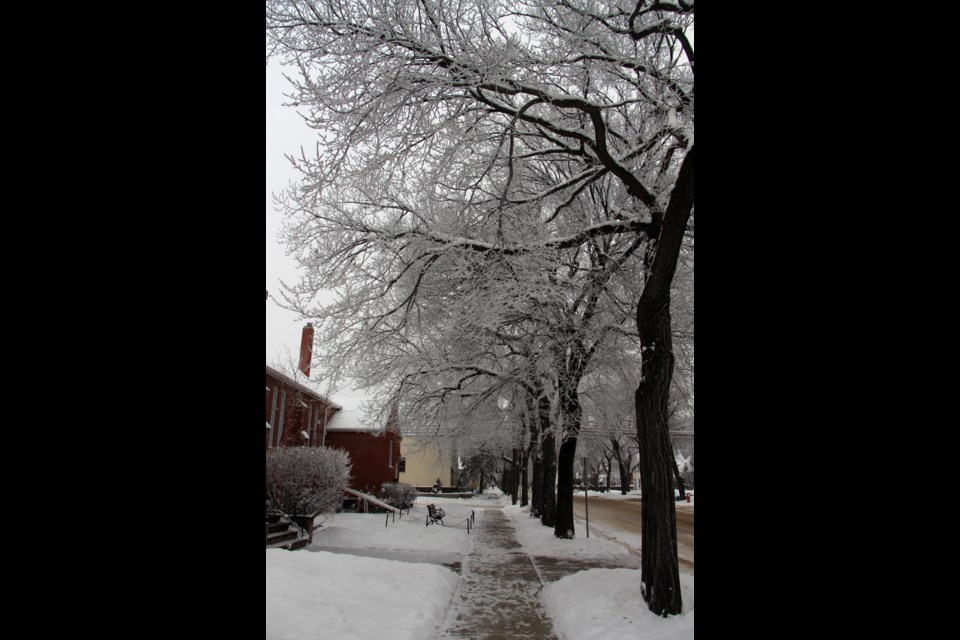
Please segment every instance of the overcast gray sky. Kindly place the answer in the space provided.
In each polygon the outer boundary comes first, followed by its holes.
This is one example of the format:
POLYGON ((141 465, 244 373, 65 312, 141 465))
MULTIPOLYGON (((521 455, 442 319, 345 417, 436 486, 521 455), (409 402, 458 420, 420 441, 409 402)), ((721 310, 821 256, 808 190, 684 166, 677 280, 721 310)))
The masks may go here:
MULTIPOLYGON (((283 69, 275 60, 266 67, 266 288, 272 297, 266 301, 266 364, 282 366, 288 359, 288 351, 294 358, 298 358, 302 329, 306 321, 298 319, 297 315, 278 307, 272 296, 279 294, 280 281, 294 282, 299 274, 294 260, 286 255, 284 247, 277 238, 281 225, 281 215, 274 209, 272 195, 284 189, 290 181, 296 179, 297 174, 283 155, 299 155, 299 148, 313 150, 315 134, 305 124, 294 108, 281 106, 287 101, 283 96, 290 83, 282 76, 283 69)), ((336 391, 324 390, 333 400, 347 409, 355 408, 364 396, 348 388, 336 391)), ((315 365, 311 377, 316 377, 317 370, 315 365)))
MULTIPOLYGON (((299 147, 311 148, 313 134, 293 108, 281 106, 285 100, 282 94, 287 90, 288 83, 282 76, 282 67, 275 61, 271 61, 266 70, 266 288, 272 296, 279 293, 281 279, 290 282, 294 282, 298 274, 294 261, 285 255, 285 250, 277 238, 281 225, 281 216, 273 209, 272 194, 283 189, 297 175, 283 154, 297 155, 299 147)), ((286 360, 286 350, 298 354, 301 330, 304 323, 298 320, 296 314, 280 309, 272 298, 266 301, 266 362, 272 365, 286 360)))

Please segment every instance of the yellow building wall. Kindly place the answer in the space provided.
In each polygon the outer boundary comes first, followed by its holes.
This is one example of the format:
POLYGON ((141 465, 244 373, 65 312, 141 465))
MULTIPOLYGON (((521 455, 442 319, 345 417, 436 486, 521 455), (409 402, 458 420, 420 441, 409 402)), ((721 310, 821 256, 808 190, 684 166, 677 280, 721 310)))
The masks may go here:
POLYGON ((443 447, 434 442, 421 441, 405 435, 402 441, 402 450, 405 461, 405 471, 400 472, 398 481, 416 486, 432 486, 439 477, 443 486, 456 486, 457 475, 455 454, 450 447, 443 447))

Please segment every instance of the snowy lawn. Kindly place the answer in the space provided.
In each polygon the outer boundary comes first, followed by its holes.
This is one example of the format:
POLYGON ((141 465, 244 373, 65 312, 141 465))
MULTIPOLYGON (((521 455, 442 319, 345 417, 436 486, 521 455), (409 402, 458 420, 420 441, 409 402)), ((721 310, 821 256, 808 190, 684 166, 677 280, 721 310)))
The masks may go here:
MULTIPOLYGON (((493 492, 466 500, 433 496, 419 498, 411 514, 385 524, 385 514, 335 514, 315 531, 312 545, 301 551, 266 550, 267 595, 266 636, 268 640, 335 638, 339 640, 431 640, 442 622, 461 576, 438 563, 461 561, 470 551, 474 535, 467 534, 465 520, 473 510, 479 526, 486 507, 501 506, 514 524, 523 550, 531 555, 564 558, 600 558, 614 561, 628 552, 620 545, 597 537, 559 540, 526 511, 509 504, 509 498, 493 492), (427 503, 445 509, 444 527, 423 525, 427 503), (386 557, 365 557, 379 553, 386 557)), ((540 595, 545 610, 554 622, 554 631, 561 640, 600 640, 620 638, 651 640, 692 640, 694 576, 680 573, 684 614, 665 619, 650 613, 640 598, 640 570, 630 569, 592 569, 576 573, 546 586, 540 595)))
POLYGON ((437 500, 436 504, 448 514, 444 519, 445 526, 425 526, 426 506, 415 506, 408 516, 405 510, 403 517, 392 518, 385 528, 385 514, 369 514, 339 513, 326 520, 321 528, 314 532, 313 542, 309 548, 322 548, 326 547, 407 551, 427 551, 462 554, 468 553, 470 541, 463 524, 458 526, 453 523, 463 520, 471 509, 451 507, 437 500))
MULTIPOLYGON (((591 569, 574 574, 546 586, 540 594, 546 613, 553 619, 555 632, 561 640, 603 640, 625 638, 648 640, 691 640, 694 636, 694 576, 680 572, 683 614, 664 618, 651 613, 640 597, 640 570, 626 569, 591 569)), ((622 545, 594 536, 586 538, 582 531, 582 520, 578 525, 578 536, 571 541, 554 538, 552 529, 542 526, 537 518, 529 518, 529 508, 508 505, 503 509, 516 526, 518 539, 527 553, 562 558, 595 558, 612 559, 629 553, 622 545)), ((602 530, 605 537, 614 538, 640 550, 641 536, 605 526, 602 530)), ((619 499, 639 496, 621 496, 617 494, 619 499)), ((598 530, 592 523, 591 529, 598 530)))
POLYGON ((268 640, 335 638, 339 640, 423 640, 432 636, 436 626, 440 624, 459 579, 455 572, 436 563, 462 560, 469 551, 472 538, 467 534, 465 520, 473 507, 454 499, 430 499, 417 503, 409 516, 393 519, 385 526, 386 514, 339 513, 324 519, 319 517, 312 544, 300 552, 266 549, 267 596, 266 603, 266 636, 268 640), (445 510, 444 526, 425 526, 424 517, 428 503, 434 503, 445 510), (409 560, 421 559, 426 562, 413 562, 328 552, 324 548, 365 553, 378 550, 409 560))
POLYGON ((545 587, 540 597, 547 613, 553 619, 555 631, 562 640, 608 640, 626 638, 649 640, 692 640, 694 636, 694 577, 680 573, 683 615, 665 618, 652 614, 640 598, 640 571, 629 569, 592 569, 571 575, 545 587))
POLYGON ((450 598, 458 582, 458 576, 451 570, 431 564, 419 564, 333 553, 266 549, 266 639, 285 640, 327 638, 365 640, 382 640, 388 638, 399 640, 421 640, 432 636, 436 625, 441 621, 450 598))
POLYGON ((529 506, 522 508, 517 505, 508 505, 504 507, 504 512, 511 520, 515 526, 518 539, 526 552, 540 556, 580 558, 590 557, 610 559, 630 554, 622 545, 595 537, 586 538, 579 526, 577 536, 572 541, 555 538, 553 528, 543 526, 539 519, 530 517, 529 506))

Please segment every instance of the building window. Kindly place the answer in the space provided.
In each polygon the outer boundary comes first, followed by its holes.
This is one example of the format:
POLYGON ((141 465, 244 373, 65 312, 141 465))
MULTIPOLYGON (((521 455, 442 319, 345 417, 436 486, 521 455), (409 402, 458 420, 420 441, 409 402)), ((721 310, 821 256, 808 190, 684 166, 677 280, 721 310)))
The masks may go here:
POLYGON ((393 440, 389 441, 389 449, 388 468, 393 468, 393 458, 394 446, 393 440))
POLYGON ((286 390, 283 390, 281 396, 279 420, 277 427, 276 447, 282 446, 282 440, 284 427, 285 409, 286 400, 287 394, 286 390))
POLYGON ((271 427, 276 424, 277 402, 277 397, 279 392, 278 388, 274 388, 271 408, 271 413, 269 422, 271 429, 267 433, 267 446, 270 446, 274 435, 275 430, 271 427))
POLYGON ((399 462, 398 469, 400 473, 404 473, 406 472, 405 468, 405 464, 406 462, 405 457, 401 457, 399 462))
POLYGON ((313 417, 313 406, 311 403, 308 407, 306 425, 308 433, 308 444, 313 447, 314 441, 314 430, 312 429, 313 417))

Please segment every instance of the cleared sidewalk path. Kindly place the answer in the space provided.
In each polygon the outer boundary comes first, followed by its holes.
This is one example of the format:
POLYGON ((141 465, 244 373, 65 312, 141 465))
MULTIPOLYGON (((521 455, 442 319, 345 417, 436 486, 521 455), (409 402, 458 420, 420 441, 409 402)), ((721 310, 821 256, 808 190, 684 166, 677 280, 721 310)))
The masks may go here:
POLYGON ((542 584, 536 568, 517 540, 513 525, 499 508, 486 508, 477 510, 476 527, 471 535, 477 535, 472 549, 464 562, 461 580, 445 619, 443 630, 438 633, 437 639, 505 640, 520 639, 558 640, 552 632, 552 622, 542 614, 538 600, 542 584))
POLYGON ((459 585, 440 631, 434 639, 509 640, 515 639, 558 640, 552 631, 552 622, 540 609, 539 596, 543 586, 580 571, 597 568, 640 568, 640 559, 625 554, 615 559, 595 558, 559 558, 528 555, 518 542, 513 524, 500 507, 478 508, 472 551, 464 558, 459 585))

